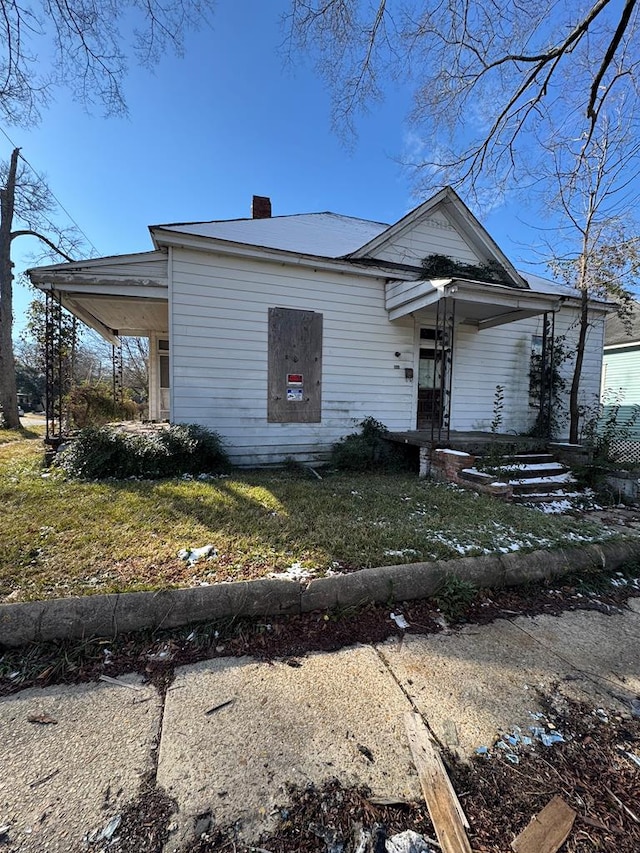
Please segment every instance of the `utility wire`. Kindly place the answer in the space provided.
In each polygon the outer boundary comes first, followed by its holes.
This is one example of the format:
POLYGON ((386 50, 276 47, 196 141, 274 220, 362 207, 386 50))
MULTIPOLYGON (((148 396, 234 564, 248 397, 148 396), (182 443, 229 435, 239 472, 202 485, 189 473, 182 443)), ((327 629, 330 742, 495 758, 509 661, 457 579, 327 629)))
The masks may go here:
MULTIPOLYGON (((86 241, 98 256, 100 252, 82 228, 58 198, 42 176, 24 156, 20 152, 19 157, 31 170, 41 183, 46 185, 51 196, 56 202, 59 207, 66 215, 86 241)), ((0 125, 0 132, 8 141, 14 149, 18 147, 0 125)))

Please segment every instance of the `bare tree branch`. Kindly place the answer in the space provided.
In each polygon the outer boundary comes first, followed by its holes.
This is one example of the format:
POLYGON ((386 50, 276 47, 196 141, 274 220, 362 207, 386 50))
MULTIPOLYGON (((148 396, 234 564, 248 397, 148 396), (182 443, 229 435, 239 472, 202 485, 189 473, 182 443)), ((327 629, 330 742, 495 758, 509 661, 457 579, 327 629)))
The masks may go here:
POLYGON ((86 107, 100 105, 106 115, 124 114, 127 110, 123 85, 131 55, 147 68, 153 66, 168 48, 181 56, 185 31, 206 24, 208 12, 215 0, 36 0, 28 6, 19 0, 0 0, 0 116, 9 123, 27 125, 36 123, 57 88, 65 87, 86 107), (52 57, 51 61, 42 62, 41 53, 52 57), (133 20, 134 30, 129 32, 133 20))
POLYGON ((292 60, 297 50, 310 54, 333 92, 334 120, 344 133, 353 128, 356 114, 384 95, 390 79, 396 75, 413 83, 414 107, 408 119, 414 129, 424 135, 428 157, 419 164, 418 180, 432 186, 448 182, 480 190, 484 182, 506 187, 531 160, 533 138, 552 138, 562 132, 567 138, 582 139, 584 152, 598 123, 606 113, 608 104, 622 93, 633 97, 635 111, 640 114, 638 82, 640 63, 640 25, 637 0, 593 0, 583 8, 556 0, 536 0, 535 4, 509 0, 388 0, 372 4, 363 0, 292 0, 289 13, 284 19, 286 55, 292 60))
POLYGON ((23 229, 21 230, 11 232, 11 240, 21 236, 33 236, 44 243, 54 252, 58 254, 66 260, 73 263, 74 259, 70 256, 51 240, 43 234, 31 229, 23 229))

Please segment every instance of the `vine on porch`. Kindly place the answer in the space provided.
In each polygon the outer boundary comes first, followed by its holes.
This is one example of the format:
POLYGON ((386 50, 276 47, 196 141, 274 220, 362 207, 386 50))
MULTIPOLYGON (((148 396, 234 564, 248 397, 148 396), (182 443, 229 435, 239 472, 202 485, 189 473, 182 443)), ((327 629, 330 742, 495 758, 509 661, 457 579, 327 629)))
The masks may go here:
POLYGON ((435 253, 429 255, 422 260, 422 273, 421 278, 425 279, 444 278, 461 278, 513 286, 513 282, 502 265, 492 259, 482 264, 475 264, 462 262, 445 255, 435 253))

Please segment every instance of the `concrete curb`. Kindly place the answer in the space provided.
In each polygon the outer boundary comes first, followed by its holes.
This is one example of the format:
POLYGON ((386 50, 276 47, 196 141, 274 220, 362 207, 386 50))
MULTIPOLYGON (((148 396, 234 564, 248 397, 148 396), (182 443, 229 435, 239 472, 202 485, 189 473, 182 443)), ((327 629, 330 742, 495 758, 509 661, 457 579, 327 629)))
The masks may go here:
POLYGON ((109 637, 136 630, 172 628, 196 622, 230 617, 288 615, 320 610, 424 598, 434 594, 447 577, 454 576, 468 581, 477 587, 502 587, 549 579, 574 571, 603 570, 614 571, 626 562, 640 558, 639 539, 523 554, 519 552, 428 563, 416 563, 365 569, 352 573, 315 579, 306 584, 276 579, 261 579, 202 587, 146 592, 96 595, 19 603, 0 604, 0 645, 9 647, 64 638, 109 637))

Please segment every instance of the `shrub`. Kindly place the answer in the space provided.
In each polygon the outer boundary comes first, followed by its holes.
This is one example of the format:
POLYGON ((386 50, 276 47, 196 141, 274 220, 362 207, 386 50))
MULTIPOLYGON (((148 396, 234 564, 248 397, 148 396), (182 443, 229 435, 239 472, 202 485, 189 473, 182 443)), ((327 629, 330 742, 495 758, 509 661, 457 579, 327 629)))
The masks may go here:
POLYGON ((174 425, 151 433, 141 434, 105 427, 88 427, 57 454, 54 461, 71 477, 87 479, 123 478, 134 477, 156 479, 184 474, 219 473, 229 468, 229 462, 218 434, 198 425, 174 425))
POLYGON ((72 388, 66 397, 65 401, 71 423, 76 427, 81 429, 91 426, 101 426, 111 421, 124 420, 133 420, 139 413, 140 407, 132 399, 126 399, 121 402, 114 401, 111 389, 105 384, 86 384, 72 388))
POLYGON ((389 432, 385 425, 371 417, 367 417, 359 425, 361 431, 346 436, 332 446, 330 463, 340 470, 354 471, 389 470, 406 470, 410 467, 407 454, 404 448, 392 444, 387 437, 389 432))

